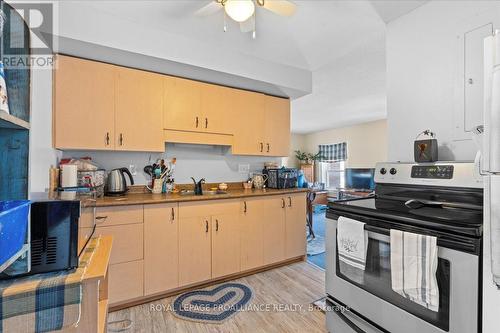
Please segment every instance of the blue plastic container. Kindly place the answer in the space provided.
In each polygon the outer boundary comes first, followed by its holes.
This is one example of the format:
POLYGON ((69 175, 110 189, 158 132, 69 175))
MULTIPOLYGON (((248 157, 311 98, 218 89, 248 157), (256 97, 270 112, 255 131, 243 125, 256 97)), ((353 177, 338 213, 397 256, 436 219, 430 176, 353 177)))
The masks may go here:
POLYGON ((26 238, 28 230, 29 220, 29 210, 31 202, 28 200, 18 200, 14 201, 0 201, 0 266, 8 260, 20 250, 26 242, 26 238))

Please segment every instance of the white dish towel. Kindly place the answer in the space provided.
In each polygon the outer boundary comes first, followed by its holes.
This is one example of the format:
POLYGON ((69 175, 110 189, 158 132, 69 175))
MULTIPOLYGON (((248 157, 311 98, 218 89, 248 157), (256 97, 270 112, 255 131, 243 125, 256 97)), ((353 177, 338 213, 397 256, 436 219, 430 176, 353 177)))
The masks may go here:
POLYGON ((415 234, 391 229, 390 234, 391 260, 391 277, 392 289, 402 296, 433 311, 438 311, 439 307, 439 292, 436 275, 438 263, 437 237, 415 234))
POLYGON ((337 239, 339 260, 354 267, 364 270, 366 263, 366 257, 368 242, 368 236, 364 229, 365 223, 345 217, 339 217, 337 228, 337 239))

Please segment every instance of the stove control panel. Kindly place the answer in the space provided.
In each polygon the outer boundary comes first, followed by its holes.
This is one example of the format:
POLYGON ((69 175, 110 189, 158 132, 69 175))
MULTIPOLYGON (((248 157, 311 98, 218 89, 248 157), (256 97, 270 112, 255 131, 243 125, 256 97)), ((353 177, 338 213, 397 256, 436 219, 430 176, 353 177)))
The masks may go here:
POLYGON ((476 165, 472 162, 442 161, 444 162, 425 163, 380 162, 376 164, 374 178, 376 184, 398 184, 411 185, 434 186, 473 188, 483 188, 482 178, 478 174, 476 165))
POLYGON ((454 165, 434 165, 418 166, 412 166, 411 173, 411 178, 439 179, 453 179, 454 165))

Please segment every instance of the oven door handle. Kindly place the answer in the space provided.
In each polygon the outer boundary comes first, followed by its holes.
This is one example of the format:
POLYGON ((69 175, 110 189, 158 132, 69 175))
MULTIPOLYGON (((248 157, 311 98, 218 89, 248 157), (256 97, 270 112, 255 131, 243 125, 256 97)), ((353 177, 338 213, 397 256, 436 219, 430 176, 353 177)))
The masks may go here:
POLYGON ((343 314, 340 306, 338 306, 329 300, 327 300, 327 303, 332 306, 333 311, 334 311, 341 320, 353 330, 357 333, 368 333, 362 329, 350 320, 347 316, 343 314))
POLYGON ((405 206, 411 209, 417 209, 425 207, 451 208, 457 208, 475 210, 481 210, 484 208, 481 206, 472 204, 464 203, 457 203, 449 202, 437 201, 418 199, 412 199, 405 201, 405 206))

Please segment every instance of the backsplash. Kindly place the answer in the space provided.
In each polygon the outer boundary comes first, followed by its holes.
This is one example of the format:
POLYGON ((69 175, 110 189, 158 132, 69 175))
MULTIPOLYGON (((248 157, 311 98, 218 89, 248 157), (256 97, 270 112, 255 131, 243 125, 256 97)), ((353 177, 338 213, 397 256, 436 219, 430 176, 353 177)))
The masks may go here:
POLYGON ((229 147, 206 145, 197 145, 179 144, 167 143, 165 153, 123 152, 93 151, 67 151, 63 152, 63 158, 89 156, 104 169, 109 170, 120 167, 128 167, 135 164, 137 174, 133 176, 136 184, 146 184, 148 181, 148 176, 143 171, 144 166, 152 163, 159 158, 170 159, 176 156, 177 160, 175 174, 175 182, 180 184, 193 182, 190 177, 197 179, 205 178, 207 182, 213 183, 224 182, 233 182, 244 181, 249 177, 248 173, 239 173, 238 168, 239 164, 248 164, 250 172, 261 172, 264 166, 264 162, 273 162, 282 163, 282 158, 270 157, 248 156, 240 156, 232 155, 229 147))

